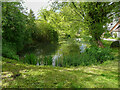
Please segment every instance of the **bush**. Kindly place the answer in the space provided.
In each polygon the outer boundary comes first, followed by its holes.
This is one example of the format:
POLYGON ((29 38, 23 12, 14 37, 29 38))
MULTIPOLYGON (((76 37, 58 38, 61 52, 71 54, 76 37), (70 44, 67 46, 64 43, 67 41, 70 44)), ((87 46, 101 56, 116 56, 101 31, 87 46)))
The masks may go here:
POLYGON ((102 63, 107 60, 112 60, 113 58, 113 57, 110 52, 113 51, 109 48, 100 48, 96 47, 93 47, 86 49, 86 52, 84 52, 92 56, 90 57, 93 58, 91 57, 95 58, 97 61, 97 63, 102 63))
POLYGON ((24 63, 33 64, 31 65, 36 65, 37 63, 37 56, 34 54, 26 54, 23 60, 24 63))
POLYGON ((16 44, 8 42, 7 43, 4 39, 3 41, 2 48, 2 56, 5 57, 12 59, 19 60, 19 56, 17 55, 16 44))
POLYGON ((73 53, 75 54, 71 53, 67 55, 62 56, 64 57, 59 58, 58 63, 56 64, 63 66, 76 66, 81 65, 85 66, 93 64, 100 64, 107 60, 112 60, 113 58, 114 57, 110 54, 111 50, 110 48, 103 48, 93 47, 89 47, 91 48, 87 48, 86 51, 80 54, 78 53, 73 53))

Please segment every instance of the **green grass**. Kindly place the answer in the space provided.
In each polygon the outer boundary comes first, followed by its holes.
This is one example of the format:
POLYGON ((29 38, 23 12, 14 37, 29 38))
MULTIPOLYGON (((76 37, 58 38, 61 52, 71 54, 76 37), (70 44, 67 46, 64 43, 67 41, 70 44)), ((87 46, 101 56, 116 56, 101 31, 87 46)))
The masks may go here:
POLYGON ((110 45, 111 45, 113 41, 101 40, 104 46, 106 47, 110 47, 110 45))
MULTIPOLYGON (((68 67, 70 68, 62 67, 44 66, 38 66, 27 64, 23 64, 22 62, 6 58, 3 57, 2 60, 2 87, 5 88, 118 88, 118 58, 120 58, 119 54, 118 53, 118 48, 114 48, 111 53, 115 56, 115 59, 111 61, 109 60, 108 60, 101 64, 97 65, 86 66, 68 67)), ((109 41, 103 41, 104 46, 108 46, 112 43, 109 41)))
POLYGON ((26 64, 24 64, 21 62, 5 58, 3 58, 2 64, 2 87, 5 88, 118 88, 118 64, 117 59, 113 61, 107 61, 100 65, 94 66, 96 65, 88 66, 82 66, 66 68, 61 67, 45 66, 38 66, 26 64), (20 76, 17 76, 18 75, 20 76))

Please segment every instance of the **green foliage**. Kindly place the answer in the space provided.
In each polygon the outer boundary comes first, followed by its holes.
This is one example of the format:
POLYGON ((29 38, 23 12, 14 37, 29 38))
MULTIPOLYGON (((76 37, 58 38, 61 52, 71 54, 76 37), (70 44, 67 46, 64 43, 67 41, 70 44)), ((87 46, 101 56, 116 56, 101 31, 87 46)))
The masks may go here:
POLYGON ((104 31, 105 33, 105 29, 103 28, 103 24, 101 23, 97 23, 93 24, 90 28, 90 33, 92 37, 96 40, 99 40, 101 36, 103 33, 104 31))
POLYGON ((89 38, 88 41, 89 42, 91 46, 95 46, 96 48, 97 44, 95 40, 93 39, 95 38, 89 38))
POLYGON ((2 2, 2 15, 3 13, 2 22, 2 31, 3 29, 2 33, 3 39, 7 41, 7 42, 14 43, 16 46, 16 52, 20 52, 24 47, 24 46, 32 43, 33 42, 32 38, 34 38, 33 35, 35 31, 36 27, 35 23, 33 22, 35 22, 35 18, 34 14, 32 10, 30 10, 30 14, 29 12, 28 16, 24 9, 21 3, 22 2, 2 2))
POLYGON ((52 56, 45 56, 43 59, 44 66, 45 65, 52 65, 52 56))
POLYGON ((104 34, 104 38, 108 38, 112 36, 109 32, 107 32, 104 34))
POLYGON ((110 47, 110 46, 113 41, 102 40, 103 43, 105 47, 110 47))
POLYGON ((36 65, 37 63, 37 59, 36 55, 31 53, 32 54, 26 54, 23 60, 24 64, 25 63, 36 65))
POLYGON ((120 40, 120 37, 117 37, 117 40, 120 40))
POLYGON ((14 43, 7 42, 3 40, 2 49, 2 56, 12 59, 19 60, 19 56, 17 54, 16 48, 16 44, 14 43))
POLYGON ((21 60, 25 63, 32 64, 32 65, 36 65, 38 62, 41 66, 42 64, 45 65, 52 65, 52 56, 45 56, 41 58, 37 58, 37 56, 36 55, 31 53, 32 54, 27 54, 25 55, 23 60, 21 60))
POLYGON ((115 33, 113 34, 116 39, 117 37, 117 33, 115 33))
POLYGON ((34 37, 35 40, 43 42, 49 42, 49 43, 53 42, 57 42, 58 40, 58 35, 57 31, 55 31, 51 25, 45 21, 36 21, 37 29, 35 32, 34 37))
MULTIPOLYGON (((62 14, 60 10, 60 12, 55 12, 51 10, 47 11, 49 10, 44 9, 40 11, 39 14, 39 18, 38 16, 39 20, 43 21, 47 21, 54 29, 56 31, 59 33, 59 37, 62 37, 62 30, 64 33, 71 34, 71 36, 74 36, 75 32, 74 31, 72 31, 78 27, 74 27, 74 25, 71 26, 71 23, 73 22, 67 21, 66 15, 63 13, 62 14), (71 30, 72 28, 73 30, 71 30)), ((69 11, 70 8, 65 8, 66 11, 69 11)), ((71 13, 70 14, 71 16, 71 13)))
POLYGON ((113 55, 111 55, 111 51, 113 50, 108 47, 104 48, 92 47, 87 49, 86 48, 86 52, 84 52, 92 56, 91 59, 92 57, 96 59, 98 63, 102 63, 107 60, 112 60, 113 59, 113 55))
POLYGON ((31 44, 33 39, 34 39, 34 34, 37 28, 36 29, 35 18, 33 11, 30 9, 30 14, 29 12, 27 18, 26 16, 27 20, 27 21, 25 33, 25 41, 28 41, 26 42, 24 43, 26 44, 31 44))
MULTIPOLYGON (((100 65, 88 66, 70 67, 69 68, 48 66, 39 66, 24 64, 21 62, 13 60, 6 58, 2 58, 2 88, 18 88, 16 87, 25 88, 63 88, 119 88, 118 81, 118 61, 120 61, 116 58, 112 61, 107 61, 100 65), (17 77, 15 79, 14 76, 16 76, 17 77), (17 75, 21 74, 18 77, 17 75)), ((115 50, 117 50, 116 54, 118 53, 118 49, 115 50)))
POLYGON ((72 66, 85 65, 85 66, 93 64, 97 64, 105 62, 107 60, 113 60, 114 58, 112 54, 111 56, 111 49, 109 48, 103 48, 93 47, 89 47, 91 48, 87 48, 85 52, 81 53, 74 53, 64 54, 63 57, 59 58, 58 63, 56 64, 60 65, 61 63, 61 66, 66 66, 64 67, 68 66, 72 66))
POLYGON ((2 28, 3 32, 2 35, 4 39, 8 42, 11 42, 16 44, 17 50, 18 51, 19 51, 23 48, 24 44, 24 40, 26 25, 25 26, 26 22, 26 15, 23 14, 23 8, 20 2, 2 2, 2 15, 3 13, 2 17, 3 15, 2 20, 2 28))
POLYGON ((62 45, 59 51, 59 55, 62 55, 58 58, 58 62, 56 59, 56 66, 69 66, 72 64, 69 64, 73 62, 71 61, 75 61, 75 58, 79 56, 80 53, 79 44, 77 44, 75 40, 69 39, 66 43, 62 45), (67 62, 67 63, 66 64, 66 62, 67 62))
POLYGON ((66 54, 64 55, 72 53, 74 54, 75 53, 80 53, 79 45, 80 44, 75 41, 77 40, 69 39, 66 43, 62 44, 60 49, 59 52, 61 54, 66 54))
MULTIPOLYGON (((113 3, 107 2, 69 2, 65 4, 64 2, 60 3, 62 2, 54 2, 53 5, 55 4, 57 6, 52 6, 54 7, 53 9, 59 10, 59 14, 58 12, 57 15, 55 14, 57 13, 53 13, 54 15, 54 16, 55 18, 50 20, 49 22, 53 23, 55 19, 56 20, 55 25, 56 26, 60 29, 57 30, 62 30, 68 33, 71 33, 72 35, 76 35, 75 34, 79 29, 82 30, 83 35, 88 35, 92 36, 93 39, 97 41, 100 40, 101 35, 107 30, 102 26, 105 25, 108 21, 109 23, 111 19, 114 15, 118 15, 118 8, 119 6, 117 2, 111 2, 113 3), (60 4, 60 6, 62 7, 58 8, 60 4), (56 16, 58 16, 60 17, 55 17, 56 16), (56 21, 58 20, 59 22, 56 21)), ((99 46, 99 43, 98 44, 99 46)))

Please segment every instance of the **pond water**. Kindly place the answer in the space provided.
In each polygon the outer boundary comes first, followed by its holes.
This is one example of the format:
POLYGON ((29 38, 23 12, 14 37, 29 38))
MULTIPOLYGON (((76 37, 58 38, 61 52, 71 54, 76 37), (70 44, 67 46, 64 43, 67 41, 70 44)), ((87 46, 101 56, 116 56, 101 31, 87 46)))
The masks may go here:
MULTIPOLYGON (((56 43, 52 44, 48 43, 40 43, 26 47, 24 50, 25 51, 21 53, 21 57, 24 57, 26 53, 27 54, 33 53, 39 58, 41 58, 47 56, 52 56, 52 65, 55 66, 55 65, 58 60, 58 57, 59 59, 62 55, 63 57, 63 52, 66 52, 67 54, 67 50, 68 52, 70 48, 77 47, 75 46, 74 45, 70 47, 69 44, 73 43, 73 44, 77 43, 78 47, 78 49, 76 49, 76 50, 80 49, 79 50, 80 53, 84 52, 84 51, 86 47, 85 43, 84 45, 83 43, 80 38, 77 38, 77 39, 65 41, 64 43, 60 44, 56 43), (82 42, 82 44, 80 43, 82 42)), ((37 61, 37 64, 35 65, 43 65, 41 63, 37 61)))
POLYGON ((53 55, 58 49, 60 45, 56 44, 58 43, 53 44, 47 43, 36 43, 38 44, 28 46, 24 48, 24 49, 20 54, 21 58, 22 57, 26 54, 34 53, 36 56, 42 56, 51 55, 52 54, 53 55))

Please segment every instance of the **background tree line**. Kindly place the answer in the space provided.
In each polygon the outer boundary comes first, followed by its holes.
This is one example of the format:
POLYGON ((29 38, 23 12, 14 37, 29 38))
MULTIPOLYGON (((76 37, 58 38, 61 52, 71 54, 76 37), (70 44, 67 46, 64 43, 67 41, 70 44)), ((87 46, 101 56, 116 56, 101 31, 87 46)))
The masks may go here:
MULTIPOLYGON (((119 6, 120 6, 118 2, 114 2, 110 3, 111 2, 64 2, 60 3, 57 1, 52 3, 51 8, 50 10, 44 9, 40 10, 39 14, 37 19, 36 20, 32 9, 28 14, 25 9, 22 5, 22 2, 2 2, 2 25, 3 47, 2 52, 3 50, 3 56, 11 57, 15 57, 11 55, 16 55, 16 53, 20 52, 24 47, 36 42, 44 42, 51 43, 58 42, 58 39, 63 36, 63 31, 66 35, 70 35, 72 38, 76 38, 76 34, 81 30, 80 34, 80 38, 83 38, 84 40, 88 40, 91 42, 96 42, 90 44, 96 45, 100 47, 104 47, 101 41, 101 36, 107 29, 102 27, 104 26, 115 16, 119 17, 119 6)), ((16 58, 19 56, 15 56, 16 58)))
POLYGON ((57 42, 58 38, 57 33, 51 25, 44 21, 40 21, 36 19, 35 18, 34 13, 31 9, 29 13, 27 13, 25 8, 22 6, 22 2, 2 2, 2 38, 3 36, 2 40, 3 44, 2 51, 3 56, 11 58, 19 59, 19 56, 16 54, 18 53, 22 50, 23 50, 24 47, 34 43, 37 42, 42 43, 40 42, 45 42, 52 43, 57 42))
POLYGON ((58 20, 60 21, 53 23, 61 30, 63 30, 70 33, 70 34, 74 36, 77 31, 81 30, 80 34, 83 39, 88 40, 87 36, 88 37, 91 36, 91 42, 95 42, 93 43, 100 47, 104 47, 101 41, 101 36, 103 33, 103 32, 107 31, 107 28, 106 23, 108 23, 112 22, 113 18, 113 17, 118 18, 120 14, 119 15, 120 10, 120 6, 119 2, 60 2, 57 0, 57 1, 52 3, 52 10, 54 11, 58 10, 59 12, 55 18, 53 18, 55 19, 50 21, 53 22, 55 21, 53 20, 58 20), (58 17, 60 18, 62 19, 58 19, 58 17), (105 26, 104 28, 102 27, 105 26))

